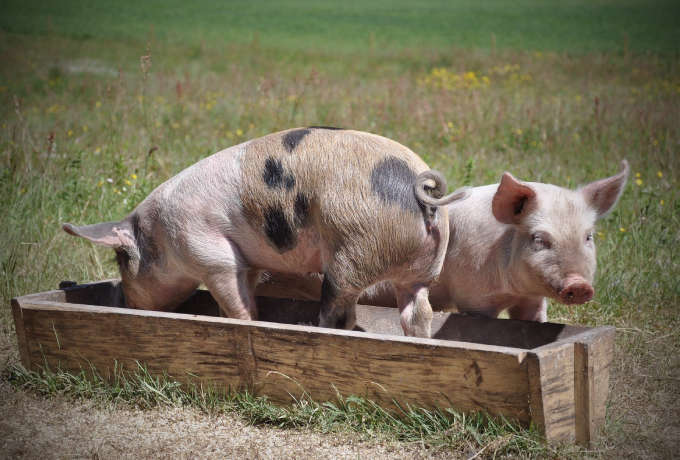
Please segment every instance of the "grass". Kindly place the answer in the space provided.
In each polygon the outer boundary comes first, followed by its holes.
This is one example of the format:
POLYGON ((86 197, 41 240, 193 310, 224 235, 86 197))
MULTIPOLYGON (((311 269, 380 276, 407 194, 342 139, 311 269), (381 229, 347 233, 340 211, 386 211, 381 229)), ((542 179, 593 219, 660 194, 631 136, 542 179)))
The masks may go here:
POLYGON ((162 407, 193 407, 214 418, 224 413, 237 415, 247 423, 283 429, 301 429, 327 434, 346 432, 358 433, 364 441, 386 438, 404 443, 425 445, 430 448, 445 449, 451 454, 464 455, 485 450, 503 457, 513 455, 518 458, 532 457, 536 453, 558 455, 565 458, 575 454, 575 449, 562 446, 546 448, 536 430, 519 429, 515 424, 503 419, 494 420, 482 414, 461 415, 446 407, 430 410, 396 404, 393 410, 384 409, 371 401, 354 396, 343 398, 340 394, 333 400, 319 404, 305 394, 288 406, 276 405, 245 390, 237 391, 214 386, 206 387, 191 383, 183 386, 166 376, 153 376, 141 365, 131 372, 116 370, 111 382, 107 382, 95 372, 68 373, 65 369, 56 369, 46 366, 39 371, 28 372, 19 364, 5 370, 3 378, 17 388, 48 398, 59 397, 86 398, 109 410, 124 407, 151 409, 162 407))
POLYGON ((623 51, 624 35, 629 34, 629 50, 678 53, 680 40, 680 29, 677 24, 680 8, 674 0, 573 0, 557 2, 542 0, 505 1, 501 0, 423 0, 416 2, 404 0, 377 0, 368 3, 356 0, 340 2, 311 0, 298 1, 233 1, 205 0, 189 3, 176 0, 139 2, 124 0, 117 2, 114 9, 109 3, 75 0, 49 4, 35 0, 8 0, 3 3, 3 13, 0 17, 0 28, 7 32, 56 35, 84 39, 98 38, 148 41, 150 36, 159 41, 181 43, 229 43, 241 45, 255 41, 264 46, 289 50, 360 51, 372 45, 375 49, 432 48, 445 49, 455 47, 491 49, 494 34, 498 49, 523 49, 566 52, 619 52, 623 51))
MULTIPOLYGON (((610 457, 670 457, 678 445, 678 393, 680 337, 679 195, 680 103, 680 58, 676 52, 678 27, 665 25, 673 16, 667 6, 636 10, 628 2, 610 18, 625 25, 638 18, 638 26, 652 30, 646 43, 631 32, 630 54, 620 55, 620 35, 598 42, 586 20, 581 42, 547 34, 545 40, 536 39, 537 28, 529 27, 515 47, 505 46, 499 26, 476 23, 481 39, 455 41, 434 25, 417 30, 423 47, 411 48, 409 30, 386 43, 389 31, 425 12, 402 13, 369 24, 376 32, 375 46, 355 30, 344 40, 335 24, 309 48, 299 36, 283 38, 298 23, 298 9, 266 18, 279 24, 259 30, 258 43, 236 26, 228 32, 241 39, 217 41, 219 27, 193 28, 190 21, 170 36, 175 15, 159 15, 146 3, 147 15, 123 17, 124 7, 93 25, 81 22, 83 15, 99 14, 96 3, 61 11, 31 10, 34 21, 25 21, 30 1, 18 6, 4 5, 9 14, 0 16, 0 55, 0 206, 0 351, 16 358, 15 334, 8 301, 13 297, 55 288, 62 279, 86 281, 118 276, 111 252, 68 236, 59 229, 60 222, 87 223, 120 219, 156 186, 202 157, 243 141, 293 126, 324 125, 346 127, 385 135, 407 145, 447 176, 450 188, 496 182, 505 169, 522 179, 572 187, 614 173, 623 157, 631 163, 632 176, 618 207, 597 229, 598 263, 594 300, 585 306, 550 305, 548 313, 550 321, 594 325, 610 324, 618 327, 605 434, 592 454, 610 457), (491 31, 500 39, 497 53, 484 50, 491 31), (44 36, 47 15, 52 17, 52 37, 44 36), (149 21, 154 23, 155 39, 147 46, 149 21), (73 37, 76 30, 92 35, 88 39, 73 37), (30 34, 6 33, 9 20, 14 30, 30 34)), ((314 430, 353 430, 368 437, 379 423, 369 402, 352 399, 337 401, 333 409, 310 401, 280 409, 251 397, 243 406, 234 394, 214 398, 140 375, 171 404, 193 405, 209 412, 212 403, 255 423, 300 428, 309 408, 319 408, 314 430)), ((439 414, 419 412, 406 418, 409 428, 396 425, 379 429, 404 441, 428 443, 461 453, 469 441, 490 453, 530 449, 530 456, 556 457, 573 455, 536 442, 534 435, 503 424, 482 429, 476 420, 444 412, 446 423, 439 414)), ((157 406, 164 398, 144 400, 143 385, 132 376, 111 386, 62 373, 24 374, 4 364, 5 378, 45 395, 83 396, 104 402, 157 406)), ((459 10, 461 21, 478 8, 498 7, 490 1, 459 10)), ((542 10, 529 3, 512 3, 515 13, 542 10)), ((595 2, 592 7, 607 12, 621 3, 595 2)), ((575 2, 562 5, 582 15, 590 10, 575 2)), ((581 19, 566 18, 562 27, 574 27, 581 19)), ((316 14, 330 14, 321 3, 316 14)), ((565 12, 552 9, 553 18, 565 12)))

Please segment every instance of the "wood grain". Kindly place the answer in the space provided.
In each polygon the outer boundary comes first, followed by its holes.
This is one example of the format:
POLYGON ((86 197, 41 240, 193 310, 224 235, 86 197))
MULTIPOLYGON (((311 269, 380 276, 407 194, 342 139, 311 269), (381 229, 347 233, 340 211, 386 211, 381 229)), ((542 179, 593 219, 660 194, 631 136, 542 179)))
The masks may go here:
POLYGON ((608 392, 610 369, 613 354, 615 331, 614 327, 602 327, 581 335, 575 342, 574 357, 575 373, 576 440, 579 444, 590 445, 595 441, 598 434, 604 427, 606 411, 606 397, 608 392))
POLYGON ((530 351, 527 357, 531 412, 536 423, 541 427, 548 441, 561 441, 574 442, 575 435, 574 381, 573 377, 574 367, 573 342, 559 342, 530 351))
POLYGON ((301 397, 303 389, 317 400, 329 400, 337 395, 369 395, 386 404, 391 404, 392 398, 429 407, 444 404, 462 412, 486 410, 491 414, 515 418, 526 424, 530 422, 524 350, 436 340, 388 336, 350 331, 339 331, 303 326, 283 325, 166 313, 142 312, 123 309, 75 305, 63 308, 40 300, 23 307, 30 360, 34 367, 46 361, 52 365, 66 365, 70 371, 88 370, 92 364, 103 378, 111 378, 115 364, 134 371, 137 362, 146 364, 152 373, 166 371, 174 378, 185 382, 192 373, 198 381, 218 382, 225 386, 250 387, 278 402, 291 401, 291 395, 301 397))
POLYGON ((17 299, 12 299, 11 302, 13 317, 15 324, 15 328, 17 336, 17 340, 19 351, 21 361, 25 367, 30 368, 30 356, 28 350, 28 345, 23 318, 23 312, 20 303, 17 299))
POLYGON ((603 425, 615 328, 605 327, 592 329, 579 326, 492 319, 435 312, 432 339, 403 337, 396 308, 357 306, 358 325, 355 331, 341 331, 314 327, 318 322, 319 302, 257 296, 261 321, 253 322, 220 318, 217 304, 207 291, 198 291, 174 313, 140 311, 110 306, 125 306, 119 280, 109 281, 31 295, 11 300, 22 362, 33 369, 45 364, 67 366, 71 372, 83 369, 90 376, 94 367, 101 377, 112 378, 115 369, 135 370, 140 362, 153 374, 167 373, 178 381, 217 384, 223 387, 246 387, 279 403, 307 395, 319 401, 352 395, 367 397, 384 406, 394 408, 394 402, 415 404, 422 407, 449 406, 460 412, 486 411, 491 415, 515 419, 525 426, 535 422, 551 442, 574 441, 591 443, 603 425))

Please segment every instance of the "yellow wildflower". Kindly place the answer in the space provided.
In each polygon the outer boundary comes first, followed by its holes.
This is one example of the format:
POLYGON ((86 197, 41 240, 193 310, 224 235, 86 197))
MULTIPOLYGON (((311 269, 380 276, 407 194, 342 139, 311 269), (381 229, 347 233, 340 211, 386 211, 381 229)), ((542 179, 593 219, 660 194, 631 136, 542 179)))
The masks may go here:
POLYGON ((658 177, 661 178, 663 177, 663 175, 662 171, 658 171, 657 174, 658 177))
POLYGON ((641 179, 636 179, 635 183, 639 186, 641 186, 643 182, 641 179))
POLYGON ((137 175, 135 174, 131 174, 131 178, 135 180, 137 179, 137 175))
POLYGON ((620 229, 621 232, 626 232, 626 229, 622 227, 620 229))

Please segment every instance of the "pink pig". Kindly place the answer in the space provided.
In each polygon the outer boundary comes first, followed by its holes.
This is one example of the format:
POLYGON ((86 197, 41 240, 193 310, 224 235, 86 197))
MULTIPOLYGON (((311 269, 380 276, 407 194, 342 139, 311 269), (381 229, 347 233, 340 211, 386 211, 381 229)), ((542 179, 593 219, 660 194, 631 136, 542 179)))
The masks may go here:
POLYGON ((596 253, 593 235, 596 223, 614 207, 624 188, 629 171, 627 162, 623 160, 620 174, 590 183, 574 191, 548 184, 519 181, 508 172, 503 175, 500 184, 473 188, 470 198, 450 208, 450 239, 443 269, 437 282, 430 288, 430 300, 434 310, 446 310, 454 307, 462 313, 496 317, 504 310, 508 310, 510 318, 546 322, 547 297, 565 304, 582 304, 591 300, 594 294, 592 285, 596 267, 596 253))

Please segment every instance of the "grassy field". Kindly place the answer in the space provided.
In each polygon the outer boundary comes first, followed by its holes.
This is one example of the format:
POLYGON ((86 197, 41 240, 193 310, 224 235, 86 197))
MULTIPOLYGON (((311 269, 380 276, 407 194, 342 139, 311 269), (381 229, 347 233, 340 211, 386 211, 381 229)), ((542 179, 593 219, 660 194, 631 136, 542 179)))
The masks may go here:
MULTIPOLYGON (((411 416, 409 427, 392 426, 367 408, 358 419, 341 407, 307 419, 309 407, 280 412, 259 402, 223 400, 217 413, 254 423, 327 433, 322 441, 349 433, 369 445, 373 436, 391 440, 395 455, 406 459, 415 444, 422 457, 466 456, 485 448, 478 458, 491 458, 493 454, 551 458, 583 456, 670 458, 680 447, 679 397, 680 217, 680 61, 676 5, 669 2, 562 2, 559 7, 545 2, 422 2, 417 9, 402 1, 392 8, 379 1, 360 8, 348 1, 333 9, 327 3, 267 2, 268 11, 259 4, 205 2, 199 14, 181 2, 161 8, 151 1, 103 13, 104 5, 73 1, 50 6, 31 2, 4 3, 0 21, 0 204, 0 376, 0 387, 12 382, 27 391, 11 397, 28 406, 33 394, 87 398, 108 407, 115 395, 132 407, 179 405, 212 414, 199 397, 164 387, 153 403, 144 403, 144 384, 122 383, 127 392, 106 387, 91 389, 86 383, 57 375, 27 377, 15 370, 17 355, 9 302, 12 297, 54 288, 63 279, 86 281, 117 276, 113 253, 67 236, 60 229, 60 222, 81 224, 122 218, 157 185, 199 159, 237 143, 286 128, 313 125, 338 126, 382 134, 408 146, 448 177, 450 188, 496 182, 506 169, 520 178, 572 187, 615 172, 621 159, 628 158, 633 172, 621 202, 597 231, 598 263, 595 300, 584 306, 549 306, 549 321, 596 325, 612 324, 618 328, 605 435, 592 452, 542 445, 534 433, 453 418, 451 424, 411 416), (628 56, 622 56, 623 33, 630 39, 628 56), (490 34, 497 34, 498 51, 490 52, 490 34), (363 420, 376 420, 368 429, 363 420)), ((0 433, 13 427, 0 423, 0 433)))
POLYGON ((0 18, 0 29, 9 32, 40 34, 52 33, 73 38, 101 38, 139 41, 148 40, 151 24, 156 40, 179 43, 226 43, 243 45, 256 37, 260 45, 288 50, 363 51, 369 44, 373 33, 375 48, 398 50, 406 47, 448 49, 452 47, 491 49, 494 34, 498 49, 519 49, 568 52, 622 52, 625 33, 629 35, 629 50, 676 53, 680 51, 680 31, 677 25, 680 14, 680 4, 672 0, 572 0, 556 2, 541 0, 506 1, 502 0, 424 0, 415 2, 406 0, 345 1, 341 2, 309 0, 259 1, 235 1, 203 0, 197 3, 177 0, 140 2, 131 0, 120 0, 112 7, 110 3, 79 0, 51 3, 34 0, 5 0, 0 18))

